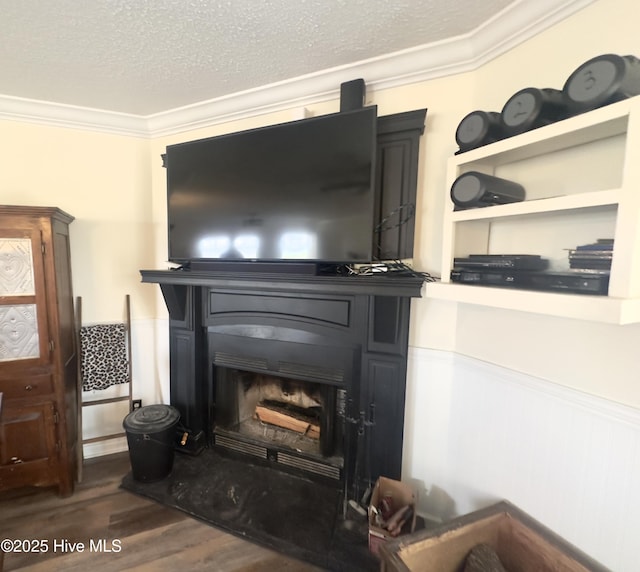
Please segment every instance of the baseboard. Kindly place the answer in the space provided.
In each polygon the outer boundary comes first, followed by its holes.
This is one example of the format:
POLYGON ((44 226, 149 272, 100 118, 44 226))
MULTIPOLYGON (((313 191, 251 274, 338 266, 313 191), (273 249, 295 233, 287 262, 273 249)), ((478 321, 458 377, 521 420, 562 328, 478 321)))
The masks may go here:
POLYGON ((108 455, 121 452, 128 451, 128 447, 126 437, 118 437, 111 440, 85 444, 83 447, 84 458, 89 459, 108 455))

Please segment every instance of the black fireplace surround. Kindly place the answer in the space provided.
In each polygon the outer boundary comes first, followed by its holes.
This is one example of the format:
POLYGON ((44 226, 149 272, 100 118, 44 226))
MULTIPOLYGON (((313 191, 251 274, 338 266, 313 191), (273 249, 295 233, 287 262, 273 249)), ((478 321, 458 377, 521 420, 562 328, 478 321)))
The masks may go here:
POLYGON ((422 275, 318 276, 287 274, 247 274, 186 270, 142 271, 142 282, 159 283, 169 312, 170 340, 170 401, 181 412, 181 431, 204 435, 208 447, 196 456, 178 455, 171 476, 157 483, 137 483, 129 473, 123 480, 122 487, 183 511, 203 521, 330 570, 355 572, 377 569, 377 560, 367 549, 367 519, 354 513, 352 501, 361 502, 379 476, 401 479, 410 300, 421 295, 422 275), (287 407, 295 403, 295 415, 310 419, 313 435, 275 427, 256 418, 256 403, 287 407))
POLYGON ((194 435, 202 430, 210 447, 242 454, 285 471, 303 472, 311 477, 332 480, 353 498, 382 475, 397 480, 401 474, 410 298, 419 296, 423 280, 420 276, 325 276, 233 274, 191 271, 142 271, 143 282, 159 283, 169 311, 170 327, 170 403, 180 411, 182 425, 194 435), (322 405, 318 425, 322 427, 316 447, 307 450, 304 445, 288 444, 277 437, 267 437, 234 430, 238 423, 239 395, 246 393, 250 377, 284 382, 284 393, 289 394, 291 384, 302 388, 322 405))

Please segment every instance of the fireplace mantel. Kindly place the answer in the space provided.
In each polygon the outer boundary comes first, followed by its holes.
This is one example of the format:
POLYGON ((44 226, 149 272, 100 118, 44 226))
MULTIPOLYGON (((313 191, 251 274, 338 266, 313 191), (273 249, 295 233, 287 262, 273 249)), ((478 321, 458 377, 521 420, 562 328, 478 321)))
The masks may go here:
POLYGON ((210 287, 245 287, 249 285, 256 288, 292 292, 337 292, 345 294, 409 297, 419 297, 424 279, 417 275, 392 275, 317 276, 285 273, 217 272, 186 270, 141 270, 142 282, 175 285, 210 287))
POLYGON ((280 362, 294 368, 298 379, 315 381, 309 367, 339 371, 343 377, 333 382, 343 389, 347 397, 345 416, 346 455, 343 478, 355 492, 381 475, 394 479, 401 476, 410 300, 420 296, 423 278, 418 275, 346 276, 319 276, 270 273, 239 273, 184 270, 141 270, 142 282, 160 284, 169 311, 171 404, 179 409, 185 427, 194 432, 203 431, 210 446, 214 445, 213 429, 216 413, 213 403, 216 354, 222 353, 249 365, 261 360, 269 374, 290 376, 279 369, 280 362))

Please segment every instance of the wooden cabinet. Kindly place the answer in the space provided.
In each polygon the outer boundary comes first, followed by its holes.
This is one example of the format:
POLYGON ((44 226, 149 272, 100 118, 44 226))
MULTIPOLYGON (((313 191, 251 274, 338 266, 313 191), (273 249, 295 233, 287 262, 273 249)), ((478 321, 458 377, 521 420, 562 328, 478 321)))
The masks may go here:
POLYGON ((640 192, 640 163, 634 158, 640 146, 640 96, 613 104, 454 156, 448 161, 447 194, 458 175, 470 171, 477 171, 517 182, 525 186, 526 198, 521 202, 455 211, 450 201, 444 217, 442 282, 427 285, 427 296, 456 301, 565 317, 620 324, 640 322, 640 192), (565 271, 569 268, 568 251, 600 239, 615 239, 607 296, 532 291, 470 285, 449 282, 454 259, 472 254, 539 254, 550 260, 550 270, 565 271))
POLYGON ((0 206, 0 393, 4 394, 0 415, 0 490, 24 486, 58 486, 61 496, 72 493, 76 469, 77 426, 77 361, 74 324, 68 225, 74 218, 57 208, 39 207, 0 206))

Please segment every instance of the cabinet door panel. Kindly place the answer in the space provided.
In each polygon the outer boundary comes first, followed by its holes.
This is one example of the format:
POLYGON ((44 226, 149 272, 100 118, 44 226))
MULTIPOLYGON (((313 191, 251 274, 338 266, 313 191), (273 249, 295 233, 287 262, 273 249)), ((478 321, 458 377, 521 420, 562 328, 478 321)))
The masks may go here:
POLYGON ((374 423, 368 428, 368 439, 369 475, 363 475, 373 482, 380 476, 396 479, 400 479, 402 467, 402 447, 398 445, 403 442, 406 367, 403 359, 373 354, 368 358, 366 383, 362 389, 361 411, 374 423))
POLYGON ((203 384, 198 374, 198 363, 199 353, 195 350, 197 342, 195 332, 171 327, 170 336, 170 346, 171 404, 179 410, 181 417, 181 423, 193 431, 208 430, 204 422, 205 417, 203 412, 206 411, 206 401, 202 396, 203 384))
POLYGON ((5 402, 0 427, 0 465, 12 465, 47 459, 53 460, 56 450, 55 441, 54 407, 52 403, 15 407, 5 402))
POLYGON ((40 229, 18 228, 0 229, 0 361, 5 369, 22 368, 26 364, 44 364, 49 362, 49 336, 46 309, 44 270, 40 229))
POLYGON ((422 109, 378 118, 377 154, 376 165, 376 189, 375 216, 376 231, 374 237, 374 257, 384 260, 412 258, 413 251, 418 164, 420 137, 423 133, 427 109, 422 109))

